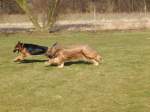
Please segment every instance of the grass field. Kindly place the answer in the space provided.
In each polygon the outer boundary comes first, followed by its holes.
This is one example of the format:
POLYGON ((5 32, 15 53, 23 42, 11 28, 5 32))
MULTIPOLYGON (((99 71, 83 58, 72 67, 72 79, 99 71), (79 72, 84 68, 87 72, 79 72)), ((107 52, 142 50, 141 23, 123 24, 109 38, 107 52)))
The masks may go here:
POLYGON ((8 35, 0 34, 0 112, 149 112, 150 108, 150 31, 142 31, 122 32, 116 31, 114 32, 63 32, 52 34, 18 34, 8 35), (78 63, 71 64, 66 66, 62 69, 52 66, 45 67, 44 62, 47 58, 43 56, 29 57, 26 59, 26 63, 15 63, 11 60, 18 54, 13 54, 12 51, 14 46, 18 40, 25 42, 51 46, 56 41, 66 45, 71 44, 75 44, 79 43, 84 44, 88 44, 97 50, 103 56, 104 60, 102 64, 96 67, 90 64, 78 63))

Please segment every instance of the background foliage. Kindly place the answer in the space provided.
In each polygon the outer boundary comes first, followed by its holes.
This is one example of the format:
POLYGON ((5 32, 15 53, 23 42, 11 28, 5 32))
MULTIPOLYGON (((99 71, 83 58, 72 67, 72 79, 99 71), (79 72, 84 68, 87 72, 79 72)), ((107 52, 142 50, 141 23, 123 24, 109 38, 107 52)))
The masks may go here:
MULTIPOLYGON (((93 9, 92 8, 93 1, 96 7, 97 12, 103 13, 110 12, 108 13, 117 12, 129 12, 127 13, 134 12, 146 12, 150 11, 150 1, 148 0, 61 0, 61 12, 65 13, 76 12, 89 12, 93 9)), ((20 9, 16 3, 15 0, 0 0, 0 9, 1 13, 23 13, 22 9, 21 11, 20 9)), ((46 0, 28 0, 28 2, 30 2, 35 3, 38 8, 40 3, 40 6, 44 5, 46 0)), ((39 10, 36 8, 37 11, 42 11, 40 10, 39 10)))

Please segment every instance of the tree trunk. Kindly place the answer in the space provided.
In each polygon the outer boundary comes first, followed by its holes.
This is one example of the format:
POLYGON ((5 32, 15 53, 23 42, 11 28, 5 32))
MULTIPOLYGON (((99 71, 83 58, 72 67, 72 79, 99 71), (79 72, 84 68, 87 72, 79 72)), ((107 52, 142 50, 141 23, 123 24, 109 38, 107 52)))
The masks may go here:
MULTIPOLYGON (((53 26, 56 21, 57 14, 55 13, 57 13, 58 5, 60 2, 60 0, 52 0, 51 3, 48 3, 48 10, 44 12, 43 12, 42 16, 45 16, 45 17, 41 23, 43 24, 41 26, 38 20, 38 11, 36 16, 35 14, 34 16, 33 12, 29 6, 29 3, 28 5, 27 0, 16 0, 16 1, 19 5, 25 12, 29 18, 31 22, 32 22, 36 29, 36 30, 41 31, 45 31, 47 30, 48 32, 49 28, 51 28, 53 26), (44 14, 45 12, 45 15, 44 14)), ((42 8, 41 6, 40 8, 42 8)))
POLYGON ((144 4, 144 11, 146 17, 147 14, 147 5, 146 0, 143 0, 144 4))

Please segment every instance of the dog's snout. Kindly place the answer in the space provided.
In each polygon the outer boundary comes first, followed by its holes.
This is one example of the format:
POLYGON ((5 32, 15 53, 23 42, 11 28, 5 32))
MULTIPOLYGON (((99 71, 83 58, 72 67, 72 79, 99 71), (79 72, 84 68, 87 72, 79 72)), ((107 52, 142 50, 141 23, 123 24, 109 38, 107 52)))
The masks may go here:
POLYGON ((53 56, 51 54, 47 53, 45 54, 48 58, 52 58, 53 56))
POLYGON ((15 49, 13 50, 14 54, 17 50, 15 49))
POLYGON ((45 53, 45 56, 48 56, 48 53, 45 53))
POLYGON ((45 53, 45 56, 49 57, 51 56, 47 53, 45 53))

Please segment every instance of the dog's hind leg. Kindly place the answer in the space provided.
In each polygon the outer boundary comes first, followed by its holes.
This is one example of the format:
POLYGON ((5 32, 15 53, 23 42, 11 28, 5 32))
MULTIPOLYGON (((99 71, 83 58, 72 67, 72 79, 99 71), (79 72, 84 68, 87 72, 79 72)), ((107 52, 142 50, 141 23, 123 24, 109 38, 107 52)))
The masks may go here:
POLYGON ((93 64, 97 66, 103 61, 101 56, 99 55, 98 54, 95 58, 91 59, 90 59, 93 64))
POLYGON ((94 59, 93 59, 90 61, 94 64, 92 65, 98 66, 99 64, 99 62, 94 59))

